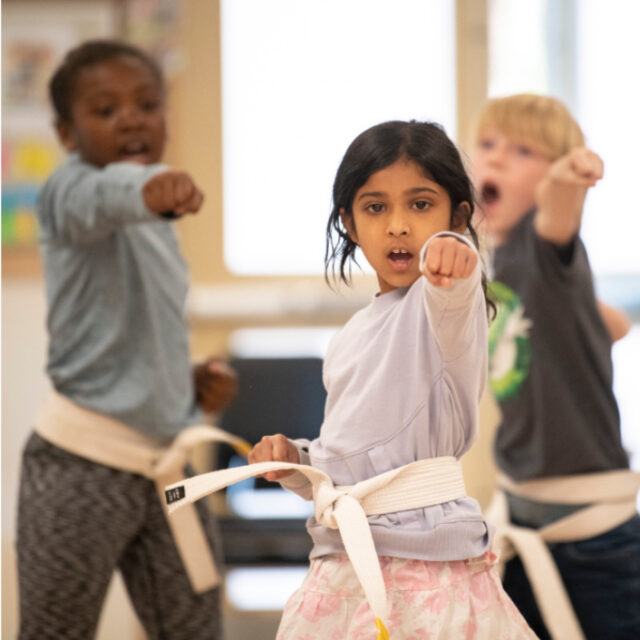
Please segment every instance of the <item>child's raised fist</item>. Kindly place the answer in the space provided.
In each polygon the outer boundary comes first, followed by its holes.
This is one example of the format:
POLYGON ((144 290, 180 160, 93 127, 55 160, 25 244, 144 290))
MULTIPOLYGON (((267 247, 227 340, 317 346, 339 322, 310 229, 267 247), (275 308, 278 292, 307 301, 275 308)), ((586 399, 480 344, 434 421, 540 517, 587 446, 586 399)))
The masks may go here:
POLYGON ((604 167, 602 160, 596 153, 585 148, 576 148, 554 162, 536 188, 536 203, 538 211, 535 220, 536 232, 545 239, 560 244, 568 243, 579 228, 584 202, 588 189, 596 184, 603 177, 604 167))
POLYGON ((422 273, 433 285, 448 287, 454 279, 468 278, 472 273, 478 261, 478 253, 468 245, 451 236, 439 236, 429 241, 424 260, 421 266, 422 273))
POLYGON ((584 148, 576 148, 557 160, 550 166, 548 174, 549 179, 561 182, 589 187, 594 186, 598 180, 602 178, 604 173, 604 167, 603 162, 599 156, 591 150, 584 148))
POLYGON ((196 213, 200 208, 204 199, 203 195, 196 185, 191 176, 184 172, 170 170, 158 174, 149 179, 142 188, 143 199, 148 209, 157 214, 172 212, 179 217, 188 213, 196 213))

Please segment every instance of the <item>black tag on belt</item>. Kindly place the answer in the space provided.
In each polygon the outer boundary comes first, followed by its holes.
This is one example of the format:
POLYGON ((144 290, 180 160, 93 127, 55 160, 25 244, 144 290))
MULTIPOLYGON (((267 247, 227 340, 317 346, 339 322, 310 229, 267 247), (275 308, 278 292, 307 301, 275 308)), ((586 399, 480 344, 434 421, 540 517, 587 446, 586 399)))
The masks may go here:
POLYGON ((166 503, 170 504, 179 500, 183 499, 185 496, 185 487, 181 485, 165 491, 166 503))

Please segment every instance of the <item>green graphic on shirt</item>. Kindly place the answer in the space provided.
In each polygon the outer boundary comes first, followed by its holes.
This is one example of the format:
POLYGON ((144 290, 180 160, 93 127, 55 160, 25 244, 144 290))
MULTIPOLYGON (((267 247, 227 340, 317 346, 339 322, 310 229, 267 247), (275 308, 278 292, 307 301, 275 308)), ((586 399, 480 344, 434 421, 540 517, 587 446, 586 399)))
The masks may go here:
POLYGON ((531 358, 531 351, 529 335, 531 321, 523 316, 523 306, 521 301, 514 291, 502 283, 494 281, 490 283, 489 288, 490 293, 498 308, 498 314, 490 326, 489 335, 489 375, 491 388, 497 400, 501 401, 517 395, 522 384, 529 374, 531 358))

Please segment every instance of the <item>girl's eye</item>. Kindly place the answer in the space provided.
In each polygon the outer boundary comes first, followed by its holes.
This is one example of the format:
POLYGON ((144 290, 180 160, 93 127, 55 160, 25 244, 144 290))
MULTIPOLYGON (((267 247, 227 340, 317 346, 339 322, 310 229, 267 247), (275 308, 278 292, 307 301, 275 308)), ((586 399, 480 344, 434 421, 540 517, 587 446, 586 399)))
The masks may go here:
POLYGON ((381 203, 373 203, 368 205, 364 208, 371 213, 381 213, 384 209, 384 205, 381 203))
POLYGON ((418 210, 423 211, 429 209, 431 205, 428 201, 424 200, 419 200, 413 203, 413 207, 418 210))
POLYGON ((532 155, 533 153, 532 149, 524 145, 518 145, 517 148, 517 154, 523 157, 528 157, 532 155))

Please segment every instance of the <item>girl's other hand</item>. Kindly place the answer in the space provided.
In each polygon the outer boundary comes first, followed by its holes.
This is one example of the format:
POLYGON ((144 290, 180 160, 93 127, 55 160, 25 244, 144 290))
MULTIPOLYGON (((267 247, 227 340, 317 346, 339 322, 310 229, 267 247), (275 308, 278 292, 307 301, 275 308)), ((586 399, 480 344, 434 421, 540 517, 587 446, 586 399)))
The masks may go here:
POLYGON ((205 198, 189 174, 179 171, 170 170, 155 175, 144 184, 142 190, 143 199, 148 209, 157 214, 161 214, 171 211, 178 217, 188 213, 196 213, 200 208, 205 198))
MULTIPOLYGON (((299 464, 300 460, 298 451, 288 438, 281 434, 277 434, 272 436, 264 436, 259 443, 255 445, 248 455, 249 464, 271 461, 287 462, 299 464)), ((269 481, 276 481, 294 473, 294 469, 282 471, 271 472, 258 477, 263 477, 269 481)))
POLYGON ((204 412, 211 413, 220 410, 227 406, 237 392, 237 377, 235 371, 224 362, 218 358, 211 357, 203 362, 194 365, 193 370, 196 401, 204 412))
POLYGON ((473 272, 478 260, 478 254, 471 247, 451 236, 439 236, 431 240, 428 245, 421 271, 428 281, 434 285, 448 287, 454 279, 468 278, 473 272))

